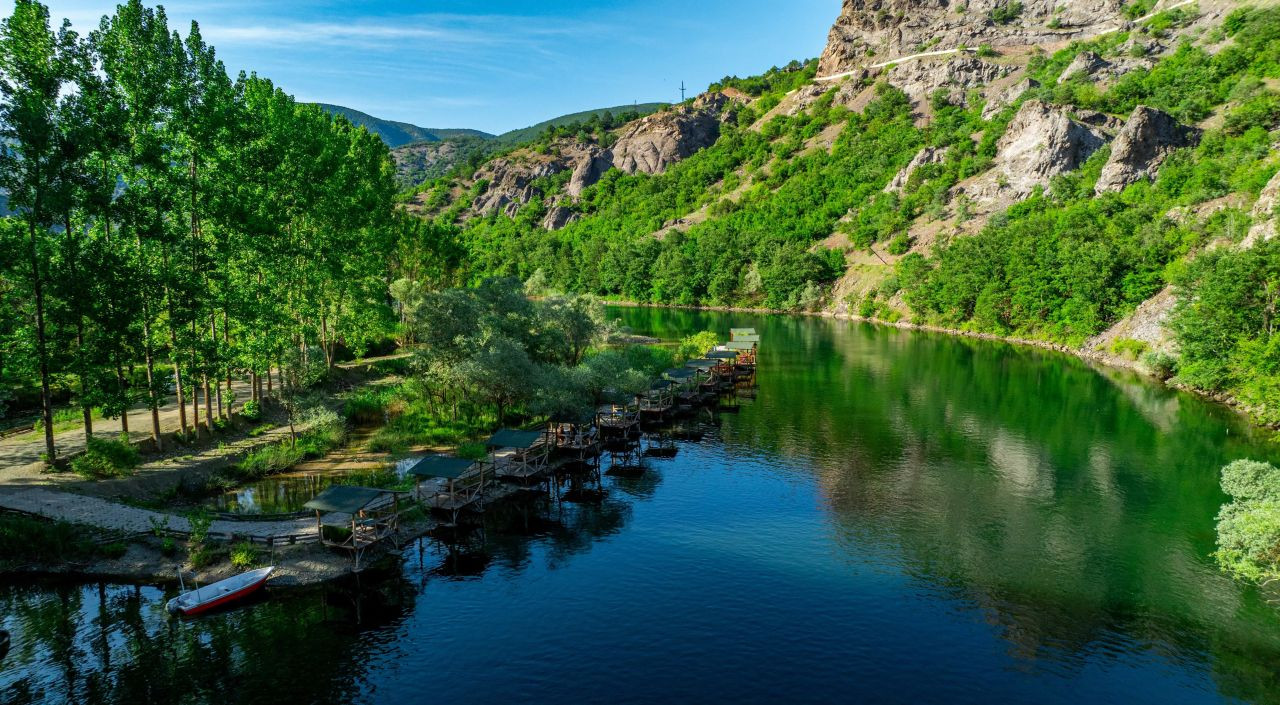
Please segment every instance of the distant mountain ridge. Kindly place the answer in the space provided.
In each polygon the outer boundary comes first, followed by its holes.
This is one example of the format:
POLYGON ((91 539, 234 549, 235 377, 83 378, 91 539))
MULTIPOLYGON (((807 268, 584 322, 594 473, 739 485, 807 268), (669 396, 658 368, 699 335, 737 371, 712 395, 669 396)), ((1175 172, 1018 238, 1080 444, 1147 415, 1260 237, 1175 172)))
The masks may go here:
POLYGON ((538 139, 548 128, 569 126, 608 114, 617 115, 632 113, 642 116, 654 113, 668 105, 659 101, 594 109, 563 115, 522 128, 495 135, 483 131, 463 128, 427 128, 403 122, 385 120, 351 108, 323 103, 315 104, 332 114, 344 116, 354 124, 364 126, 383 140, 391 150, 397 164, 398 179, 403 187, 413 186, 448 173, 457 165, 481 155, 487 155, 521 146, 538 139))
POLYGON ((414 142, 428 141, 432 142, 459 137, 478 137, 484 139, 493 139, 494 135, 478 130, 463 128, 427 128, 404 122, 385 120, 351 108, 330 104, 316 103, 323 109, 333 114, 342 115, 354 124, 363 126, 371 132, 379 136, 391 148, 414 142))
POLYGON ((512 130, 497 136, 494 141, 503 146, 515 146, 535 139, 549 127, 557 127, 587 121, 593 116, 599 116, 609 112, 616 115, 632 111, 636 112, 643 116, 657 111, 670 104, 662 102, 653 102, 618 106, 588 110, 564 115, 547 120, 528 127, 512 130))

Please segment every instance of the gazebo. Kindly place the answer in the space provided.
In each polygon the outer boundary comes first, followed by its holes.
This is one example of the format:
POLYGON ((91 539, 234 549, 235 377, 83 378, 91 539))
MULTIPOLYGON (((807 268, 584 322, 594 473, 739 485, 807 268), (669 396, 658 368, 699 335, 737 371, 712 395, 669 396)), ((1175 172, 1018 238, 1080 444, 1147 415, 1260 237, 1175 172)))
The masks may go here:
POLYGON ((551 446, 543 441, 543 432, 512 429, 502 429, 493 434, 486 442, 494 469, 495 475, 516 480, 525 485, 542 474, 546 470, 550 455, 551 446))
POLYGON ((355 571, 359 572, 361 558, 368 548, 386 538, 393 536, 397 529, 400 512, 399 499, 400 491, 344 485, 336 485, 328 488, 306 503, 304 507, 315 511, 318 534, 323 545, 352 551, 355 571))
POLYGON ((439 455, 424 457, 406 471, 415 478, 415 496, 429 508, 449 512, 453 523, 457 523, 458 512, 481 500, 485 484, 483 463, 469 459, 439 455), (422 479, 437 479, 446 482, 426 497, 421 486, 422 479))

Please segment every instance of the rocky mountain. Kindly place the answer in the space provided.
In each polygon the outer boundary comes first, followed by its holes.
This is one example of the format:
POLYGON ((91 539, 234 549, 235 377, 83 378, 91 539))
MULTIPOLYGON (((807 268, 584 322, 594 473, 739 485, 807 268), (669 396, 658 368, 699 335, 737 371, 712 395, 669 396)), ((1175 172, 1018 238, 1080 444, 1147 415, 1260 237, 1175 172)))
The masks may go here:
POLYGON ((482 133, 472 134, 440 135, 441 139, 423 139, 392 148, 392 155, 396 162, 398 180, 403 187, 412 187, 449 174, 459 165, 477 160, 485 155, 508 151, 538 140, 553 129, 566 129, 596 121, 612 121, 614 116, 631 115, 638 117, 646 116, 666 106, 666 103, 645 103, 583 111, 560 116, 495 136, 482 133))
POLYGON ((1280 207, 1280 84, 1267 67, 1280 60, 1280 2, 1265 0, 1248 9, 1231 0, 1078 0, 844 0, 821 57, 744 79, 728 77, 694 100, 605 130, 564 134, 490 158, 477 169, 421 194, 408 208, 457 226, 475 259, 498 271, 529 276, 540 270, 551 286, 645 301, 812 310, 1033 339, 1167 374, 1186 356, 1171 324, 1184 293, 1173 277, 1223 255, 1271 245, 1280 207))
MULTIPOLYGON (((687 104, 671 107, 634 120, 608 133, 605 140, 584 139, 580 136, 558 138, 536 148, 521 148, 491 159, 482 165, 467 181, 481 188, 460 218, 481 217, 498 213, 512 217, 536 197, 546 197, 547 214, 542 222, 547 229, 559 229, 575 218, 567 207, 612 168, 627 173, 659 174, 670 166, 715 143, 719 136, 721 121, 733 118, 734 101, 722 93, 706 93, 687 104), (540 182, 563 172, 572 172, 561 191, 540 182)), ((422 193, 417 200, 420 206, 430 195, 422 193)))

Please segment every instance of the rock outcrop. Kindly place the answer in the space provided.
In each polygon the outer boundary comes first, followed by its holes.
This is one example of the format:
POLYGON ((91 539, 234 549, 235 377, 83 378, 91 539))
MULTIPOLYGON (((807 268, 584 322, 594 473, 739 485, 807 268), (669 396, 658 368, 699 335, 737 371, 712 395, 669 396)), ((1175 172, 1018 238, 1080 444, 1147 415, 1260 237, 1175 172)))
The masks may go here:
POLYGON ((997 152, 991 171, 967 184, 956 187, 977 201, 1013 200, 1028 197, 1036 186, 1047 187, 1053 176, 1076 169, 1095 151, 1107 142, 1109 136, 1100 129, 1072 119, 1066 108, 1048 105, 1034 99, 1024 103, 997 144, 997 152))
POLYGON ((562 228, 577 219, 578 214, 561 205, 553 205, 547 212, 541 224, 544 229, 549 230, 556 230, 562 228))
MULTIPOLYGON (((567 170, 572 172, 563 193, 574 201, 613 167, 626 172, 660 173, 671 165, 714 143, 719 136, 721 120, 732 113, 737 101, 719 92, 702 94, 689 105, 652 114, 628 124, 619 131, 619 138, 611 150, 594 143, 560 139, 541 151, 522 149, 490 161, 475 173, 475 181, 487 181, 487 186, 473 201, 470 214, 481 216, 499 213, 513 216, 540 192, 535 181, 567 170)), ((554 194, 540 194, 548 198, 548 211, 542 223, 548 229, 558 229, 577 216, 567 208, 563 197, 550 198, 554 194)))
POLYGON ((967 105, 970 90, 982 87, 1003 77, 1011 71, 1010 67, 987 62, 968 54, 961 54, 939 59, 915 61, 897 66, 890 70, 885 77, 888 83, 901 90, 917 104, 927 103, 938 89, 946 90, 948 99, 954 105, 967 105))
POLYGON ((1034 79, 1025 78, 995 94, 989 96, 983 109, 982 116, 983 120, 990 120, 1007 107, 1015 102, 1027 91, 1039 87, 1040 83, 1034 79))
POLYGON ((533 185, 536 180, 567 170, 569 165, 561 158, 556 156, 524 152, 517 152, 510 156, 493 159, 475 173, 476 181, 485 180, 488 184, 484 191, 477 195, 472 204, 473 213, 483 216, 499 212, 513 217, 522 206, 532 199, 537 191, 533 185))
POLYGON ((1180 124, 1176 119, 1164 112, 1144 106, 1137 106, 1113 142, 1110 157, 1101 172, 1095 188, 1098 194, 1110 191, 1118 191, 1144 178, 1153 179, 1160 166, 1173 150, 1195 144, 1199 140, 1200 130, 1180 124))
POLYGON ((1060 84, 1077 77, 1090 78, 1111 68, 1112 64, 1093 51, 1084 51, 1079 53, 1059 76, 1058 83, 1060 84))
POLYGON ((1277 235, 1277 209, 1280 205, 1280 172, 1277 172, 1262 190, 1251 211, 1251 216, 1255 221, 1248 234, 1243 245, 1250 246, 1258 242, 1271 239, 1277 235))
POLYGON ((913 173, 922 166, 930 164, 940 163, 946 158, 947 148, 925 147, 913 157, 906 167, 899 171, 884 189, 885 193, 898 192, 907 185, 913 173))
POLYGON ((818 76, 827 76, 925 51, 956 49, 962 46, 974 47, 985 43, 996 47, 1061 42, 1108 27, 1123 25, 1122 0, 1075 0, 1065 3, 1060 0, 1021 0, 1022 12, 1001 24, 992 18, 1009 7, 1007 0, 970 0, 964 3, 953 0, 843 0, 842 11, 830 31, 827 45, 820 59, 818 76))
POLYGON ((660 173, 671 165, 714 143, 719 136, 720 130, 719 114, 728 99, 721 94, 705 94, 689 106, 683 106, 655 113, 625 126, 612 150, 613 166, 627 173, 643 172, 649 174, 660 173))
POLYGON ((594 148, 585 151, 575 162, 570 180, 566 188, 566 193, 574 200, 578 199, 584 190, 598 181, 612 166, 613 155, 610 151, 594 148))

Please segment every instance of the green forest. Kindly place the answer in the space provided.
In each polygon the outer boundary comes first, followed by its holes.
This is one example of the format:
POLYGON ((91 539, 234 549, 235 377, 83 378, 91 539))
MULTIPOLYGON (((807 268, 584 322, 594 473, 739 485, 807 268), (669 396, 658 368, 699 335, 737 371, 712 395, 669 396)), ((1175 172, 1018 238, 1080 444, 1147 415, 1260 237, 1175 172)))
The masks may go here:
POLYGON ((232 375, 249 374, 256 398, 269 369, 279 370, 277 384, 297 382, 295 371, 387 345, 397 330, 388 285, 403 272, 422 278, 429 268, 419 245, 424 229, 395 215, 393 165, 381 139, 313 105, 301 105, 266 78, 242 73, 232 80, 194 22, 184 35, 170 28, 164 12, 131 0, 85 35, 51 23, 47 7, 21 0, 0 27, 0 122, 6 147, 0 160, 0 179, 11 215, 0 222, 0 401, 15 409, 39 408, 49 461, 56 459, 54 407, 71 401, 87 432, 98 414, 112 419, 139 402, 152 407, 152 432, 160 442, 156 409, 172 393, 181 402, 183 435, 207 432, 230 413, 232 375))

